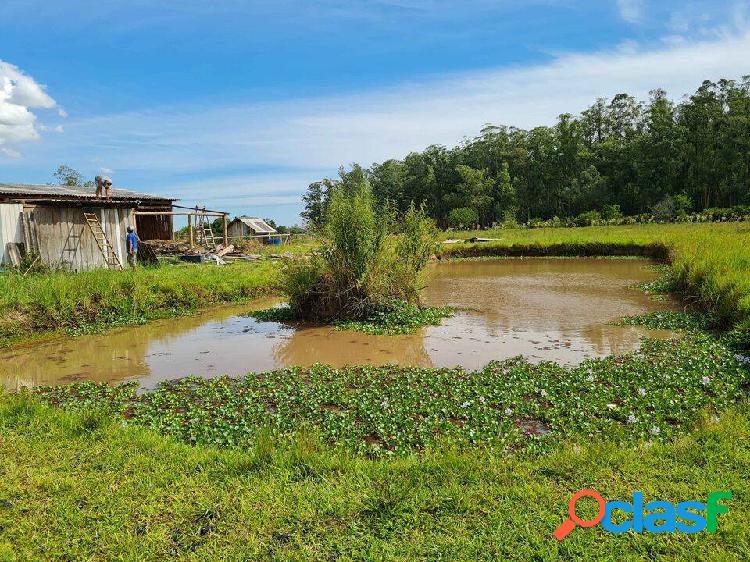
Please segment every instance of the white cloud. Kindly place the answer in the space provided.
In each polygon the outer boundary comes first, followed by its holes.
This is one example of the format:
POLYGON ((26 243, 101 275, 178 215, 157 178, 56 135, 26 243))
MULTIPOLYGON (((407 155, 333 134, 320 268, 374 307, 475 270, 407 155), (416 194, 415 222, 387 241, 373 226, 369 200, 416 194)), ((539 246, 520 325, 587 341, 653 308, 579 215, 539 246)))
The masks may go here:
POLYGON ((37 130, 44 132, 50 131, 58 133, 62 133, 64 132, 64 128, 62 125, 50 126, 43 125, 39 125, 37 130))
POLYGON ((161 186, 160 190, 184 201, 197 202, 211 206, 226 208, 249 207, 263 205, 287 205, 300 203, 302 193, 312 179, 309 172, 274 173, 236 175, 208 181, 198 180, 161 186))
MULTIPOLYGON (((10 145, 39 138, 39 131, 45 128, 36 126, 36 116, 31 109, 47 109, 56 107, 56 103, 33 78, 27 75, 16 66, 0 60, 0 145, 10 145)), ((21 156, 17 151, 6 146, 1 153, 14 158, 21 156)))
POLYGON ((644 9, 643 0, 617 0, 617 6, 622 19, 630 23, 640 23, 643 18, 643 11, 644 9))
POLYGON ((9 158, 17 159, 21 157, 21 153, 17 151, 6 147, 0 147, 0 154, 2 154, 8 157, 9 158))
POLYGON ((119 170, 146 170, 168 172, 202 171, 241 166, 265 166, 303 168, 336 168, 339 164, 357 161, 365 163, 400 156, 433 143, 454 144, 466 135, 475 135, 483 124, 489 122, 528 127, 552 122, 559 113, 581 111, 598 96, 609 96, 625 91, 644 98, 652 88, 661 87, 677 97, 694 90, 706 78, 738 77, 748 72, 746 55, 750 50, 750 34, 746 33, 718 40, 680 44, 645 50, 630 45, 628 49, 588 54, 562 54, 546 64, 448 76, 436 80, 411 83, 388 89, 322 98, 218 107, 186 107, 111 115, 69 122, 66 139, 50 140, 48 144, 78 142, 77 151, 106 160, 119 170))
POLYGON ((667 22, 667 27, 678 40, 687 40, 698 37, 706 39, 710 38, 714 39, 724 37, 740 30, 747 30, 750 26, 750 0, 735 0, 728 3, 713 3, 709 2, 693 3, 685 3, 673 10, 667 22))
POLYGON ((687 41, 648 47, 629 44, 628 48, 594 53, 563 53, 544 64, 445 76, 433 80, 413 82, 390 88, 328 97, 226 106, 184 106, 69 120, 65 136, 49 137, 26 155, 48 168, 62 160, 97 169, 105 162, 122 177, 146 178, 145 182, 130 187, 153 190, 153 178, 161 178, 159 192, 210 205, 232 205, 236 195, 244 202, 291 201, 302 193, 309 182, 334 173, 339 165, 357 162, 365 164, 401 156, 434 143, 454 145, 466 136, 475 136, 484 123, 507 124, 526 128, 552 123, 561 112, 580 112, 597 98, 628 92, 644 99, 652 88, 663 88, 677 98, 696 89, 704 79, 737 78, 748 73, 747 54, 750 50, 750 34, 745 31, 700 41, 687 41), (184 177, 198 173, 202 179, 185 186, 170 178, 184 177), (247 178, 224 178, 238 169, 247 174, 247 178))

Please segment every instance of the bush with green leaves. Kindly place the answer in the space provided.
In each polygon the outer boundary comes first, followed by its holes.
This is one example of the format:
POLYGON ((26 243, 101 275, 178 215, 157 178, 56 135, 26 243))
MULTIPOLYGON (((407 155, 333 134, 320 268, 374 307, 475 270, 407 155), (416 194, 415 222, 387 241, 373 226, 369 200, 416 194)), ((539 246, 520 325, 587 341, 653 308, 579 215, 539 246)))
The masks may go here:
POLYGON ((479 217, 477 211, 470 207, 462 207, 458 208, 455 208, 451 210, 448 216, 448 224, 454 228, 461 229, 472 228, 479 223, 479 217))
POLYGON ((592 211, 587 211, 580 214, 575 218, 575 222, 576 226, 591 226, 597 224, 602 218, 600 213, 595 210, 590 210, 592 211))
POLYGON ((424 210, 412 204, 399 221, 388 210, 377 207, 369 184, 363 180, 353 185, 341 184, 333 187, 327 207, 323 231, 325 238, 321 252, 307 259, 290 262, 283 271, 282 287, 289 298, 289 305, 294 316, 301 319, 319 321, 367 319, 376 311, 382 311, 397 303, 419 304, 420 276, 430 257, 436 250, 437 231, 433 221, 425 216, 424 210))
POLYGON ((657 221, 671 221, 677 218, 686 216, 691 204, 690 199, 684 195, 667 196, 652 207, 652 214, 657 221))
POLYGON ((608 221, 613 220, 621 219, 623 217, 623 213, 621 212, 620 205, 614 204, 610 205, 604 205, 603 209, 601 214, 603 219, 608 221))

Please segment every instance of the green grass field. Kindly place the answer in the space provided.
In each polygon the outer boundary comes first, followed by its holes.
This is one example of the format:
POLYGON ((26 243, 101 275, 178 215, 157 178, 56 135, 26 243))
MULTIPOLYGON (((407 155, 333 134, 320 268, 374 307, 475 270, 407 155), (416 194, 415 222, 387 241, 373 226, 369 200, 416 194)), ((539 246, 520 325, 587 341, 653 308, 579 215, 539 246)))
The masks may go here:
POLYGON ((247 300, 275 292, 279 263, 274 261, 238 262, 226 266, 181 264, 156 267, 142 267, 125 271, 99 270, 77 273, 58 271, 48 273, 24 275, 12 272, 0 274, 0 345, 10 345, 21 340, 55 331, 66 330, 70 333, 84 333, 123 325, 140 323, 158 318, 187 314, 213 304, 247 300))
MULTIPOLYGON (((649 253, 669 257, 673 284, 731 336, 701 331, 701 316, 663 318, 693 331, 678 343, 652 343, 633 356, 592 361, 577 368, 511 362, 475 373, 413 369, 318 370, 268 373, 238 381, 187 381, 147 394, 82 385, 34 394, 0 396, 0 560, 160 560, 171 559, 220 560, 414 560, 649 560, 750 559, 750 483, 750 416, 747 399, 750 370, 745 351, 750 314, 750 224, 740 223, 521 230, 445 234, 446 238, 476 235, 503 239, 492 243, 444 245, 443 257, 649 253), (559 544, 551 534, 566 516, 569 497, 584 487, 597 489, 606 499, 627 499, 640 490, 648 500, 703 501, 714 490, 730 490, 734 495, 714 534, 609 534, 600 529, 577 529, 559 544), (549 431, 543 438, 526 429, 541 421, 549 431)), ((120 274, 104 272, 56 277, 52 284, 31 276, 2 300, 4 314, 20 305, 54 311, 57 302, 74 308, 90 292, 136 279, 149 288, 143 300, 131 290, 127 303, 145 311, 150 301, 206 291, 206 301, 249 297, 277 271, 272 264, 258 268, 179 268, 120 274)))
MULTIPOLYGON (((700 418, 691 432, 663 444, 647 442, 625 447, 599 439, 583 444, 560 442, 544 454, 441 450, 393 459, 370 459, 329 450, 312 435, 301 435, 293 442, 260 439, 247 449, 229 450, 182 445, 139 427, 124 427, 96 411, 69 412, 44 406, 25 395, 0 399, 0 560, 418 560, 741 560, 750 558, 747 514, 750 507, 750 423, 745 405, 716 419, 700 418), (584 487, 596 488, 605 498, 627 499, 637 489, 650 499, 704 501, 712 490, 732 490, 729 513, 720 516, 718 532, 693 535, 611 534, 599 529, 577 529, 560 544, 551 534, 564 519, 571 494, 584 487)), ((590 517, 584 507, 578 514, 590 517)))

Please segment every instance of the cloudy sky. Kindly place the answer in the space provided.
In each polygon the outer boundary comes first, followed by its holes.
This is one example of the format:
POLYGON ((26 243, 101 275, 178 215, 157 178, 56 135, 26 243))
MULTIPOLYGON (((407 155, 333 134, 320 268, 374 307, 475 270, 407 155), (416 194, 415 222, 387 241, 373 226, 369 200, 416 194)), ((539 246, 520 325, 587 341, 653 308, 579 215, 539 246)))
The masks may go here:
POLYGON ((599 96, 608 97, 623 91, 645 97, 652 88, 663 87, 676 99, 694 90, 703 79, 737 78, 750 73, 750 0, 605 0, 598 2, 555 0, 512 1, 508 0, 268 0, 59 0, 1 0, 0 5, 0 182, 46 183, 59 163, 67 163, 90 177, 105 171, 117 185, 179 197, 187 204, 272 217, 284 223, 297 222, 301 195, 309 182, 334 173, 340 164, 378 162, 438 143, 450 146, 476 134, 484 123, 530 126, 552 123, 560 112, 579 112, 599 96))

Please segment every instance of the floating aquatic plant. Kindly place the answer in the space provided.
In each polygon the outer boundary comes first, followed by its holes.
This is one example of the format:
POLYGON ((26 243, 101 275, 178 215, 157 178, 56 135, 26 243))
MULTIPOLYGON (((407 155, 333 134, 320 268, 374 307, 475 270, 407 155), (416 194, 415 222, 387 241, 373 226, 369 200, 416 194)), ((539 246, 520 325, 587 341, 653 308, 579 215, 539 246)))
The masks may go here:
POLYGON ((262 431, 283 438, 314 428, 324 441, 353 453, 379 456, 408 454, 448 442, 460 447, 540 447, 552 436, 604 438, 620 442, 642 438, 666 440, 696 421, 704 408, 720 411, 743 398, 750 376, 750 364, 712 335, 692 333, 671 341, 645 340, 640 351, 623 356, 589 360, 572 368, 548 362, 533 364, 520 357, 490 364, 480 370, 361 366, 338 369, 321 365, 248 374, 239 378, 220 377, 209 379, 190 377, 165 383, 154 391, 137 394, 137 384, 111 387, 90 382, 36 390, 47 402, 68 407, 102 407, 118 413, 127 423, 149 427, 189 443, 236 447, 249 446, 262 431))

